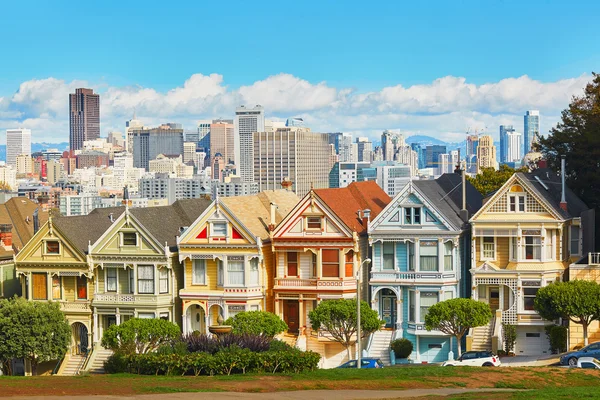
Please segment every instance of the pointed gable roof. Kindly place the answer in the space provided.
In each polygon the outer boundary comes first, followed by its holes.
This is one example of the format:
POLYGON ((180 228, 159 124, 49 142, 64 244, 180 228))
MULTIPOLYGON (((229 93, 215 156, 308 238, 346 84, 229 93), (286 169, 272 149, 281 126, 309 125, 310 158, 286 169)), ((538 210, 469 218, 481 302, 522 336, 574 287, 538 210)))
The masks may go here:
POLYGON ((373 220, 387 205, 392 200, 375 181, 365 181, 363 182, 353 182, 345 188, 325 189, 315 189, 314 192, 345 224, 359 234, 366 234, 367 230, 367 223, 358 218, 357 210, 371 209, 370 219, 373 220))

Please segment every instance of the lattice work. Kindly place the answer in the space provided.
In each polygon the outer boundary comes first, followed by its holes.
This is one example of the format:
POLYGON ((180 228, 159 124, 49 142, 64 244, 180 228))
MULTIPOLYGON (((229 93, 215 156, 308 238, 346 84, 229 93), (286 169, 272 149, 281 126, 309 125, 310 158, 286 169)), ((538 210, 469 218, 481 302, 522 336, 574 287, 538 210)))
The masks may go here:
POLYGON ((504 194, 496 200, 496 202, 490 207, 489 212, 498 213, 503 213, 507 212, 507 194, 504 194))
MULTIPOLYGON (((507 310, 502 311, 502 322, 507 324, 516 325, 517 321, 517 305, 520 300, 519 292, 517 289, 517 280, 513 278, 474 278, 473 286, 477 287, 479 285, 503 285, 509 287, 513 294, 513 302, 507 310)), ((476 288, 472 293, 478 293, 476 288)))
POLYGON ((527 196, 526 199, 526 211, 530 213, 542 213, 546 212, 546 209, 532 196, 527 196))

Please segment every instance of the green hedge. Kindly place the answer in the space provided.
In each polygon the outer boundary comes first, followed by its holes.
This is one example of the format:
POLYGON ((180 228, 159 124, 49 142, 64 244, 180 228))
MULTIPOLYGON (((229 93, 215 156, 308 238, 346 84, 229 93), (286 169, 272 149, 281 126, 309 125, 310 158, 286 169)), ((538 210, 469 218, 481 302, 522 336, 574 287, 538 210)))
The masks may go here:
POLYGON ((317 368, 320 358, 320 354, 310 351, 303 352, 299 350, 285 351, 269 351, 258 353, 235 346, 231 346, 212 355, 208 353, 199 352, 186 354, 162 354, 154 353, 127 355, 120 353, 113 354, 104 364, 106 373, 132 373, 144 375, 214 375, 218 374, 225 375, 252 372, 274 373, 278 372, 287 373, 296 373, 306 371, 311 371, 317 368))

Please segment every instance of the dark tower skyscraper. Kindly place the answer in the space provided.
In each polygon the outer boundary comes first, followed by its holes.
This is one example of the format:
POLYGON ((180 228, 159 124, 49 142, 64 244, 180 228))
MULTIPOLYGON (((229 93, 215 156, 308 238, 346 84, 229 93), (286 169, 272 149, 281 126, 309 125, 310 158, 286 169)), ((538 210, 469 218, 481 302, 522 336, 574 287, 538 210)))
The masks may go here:
POLYGON ((94 94, 92 89, 78 88, 74 94, 69 94, 70 126, 70 150, 77 150, 82 149, 84 141, 96 139, 100 137, 100 100, 98 94, 94 94))

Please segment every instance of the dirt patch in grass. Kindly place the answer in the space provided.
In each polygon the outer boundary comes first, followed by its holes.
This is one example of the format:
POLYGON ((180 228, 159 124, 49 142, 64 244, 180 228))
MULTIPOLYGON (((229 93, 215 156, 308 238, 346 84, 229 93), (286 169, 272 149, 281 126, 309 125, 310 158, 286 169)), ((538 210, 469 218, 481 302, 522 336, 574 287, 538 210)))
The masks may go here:
MULTIPOLYGON (((247 375, 200 377, 118 375, 95 375, 76 377, 0 377, 0 397, 13 396, 58 395, 102 395, 129 396, 138 394, 161 393, 223 391, 244 392, 275 392, 279 391, 327 389, 328 390, 351 389, 371 390, 457 387, 464 388, 500 388, 533 389, 596 386, 600 379, 600 373, 593 371, 543 367, 531 368, 447 368, 432 366, 402 368, 387 368, 375 370, 321 370, 309 373, 286 375, 247 375)), ((493 393, 489 398, 495 398, 493 393)))

